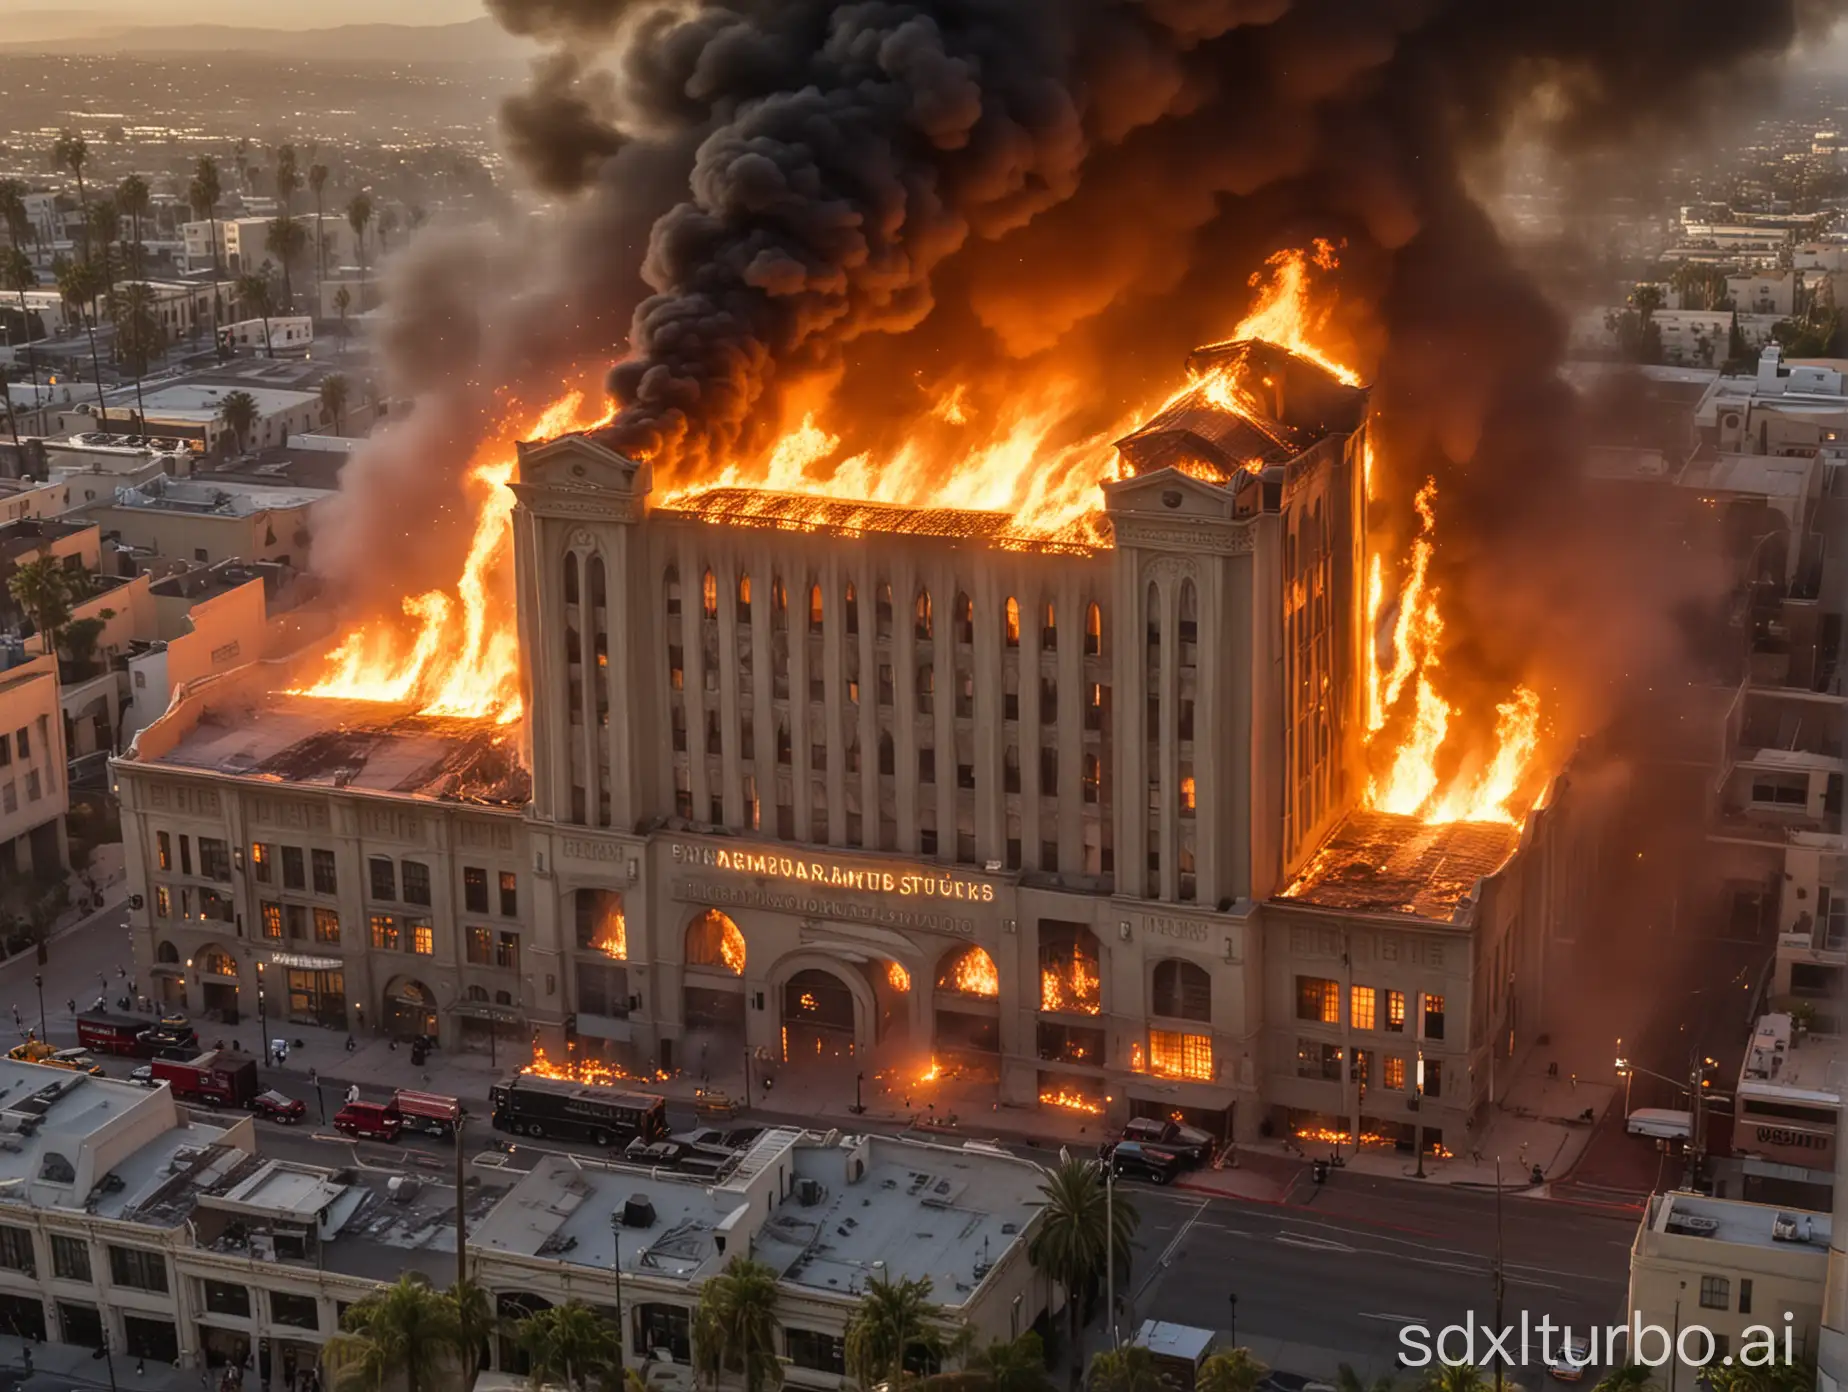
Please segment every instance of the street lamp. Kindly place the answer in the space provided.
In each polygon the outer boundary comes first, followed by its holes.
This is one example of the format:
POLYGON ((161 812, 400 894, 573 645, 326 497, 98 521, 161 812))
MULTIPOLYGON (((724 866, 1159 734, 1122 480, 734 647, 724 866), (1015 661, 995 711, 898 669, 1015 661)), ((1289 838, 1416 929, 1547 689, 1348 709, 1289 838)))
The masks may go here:
POLYGON ((270 1055, 268 1039, 265 990, 264 963, 259 959, 256 963, 257 985, 257 1006, 259 1021, 259 1047, 266 1062, 274 1063, 270 1055))
POLYGON ((1236 1330, 1236 1315, 1238 1300, 1237 1294, 1233 1292, 1228 1292, 1229 1313, 1228 1334, 1229 1346, 1237 1347, 1236 1330))
POLYGON ((618 1354, 618 1381, 621 1382, 626 1363, 626 1349, 628 1338, 628 1327, 622 1299, 622 1272, 620 1246, 620 1235, 623 1213, 621 1209, 612 1210, 610 1217, 613 1242, 613 1269, 619 1339, 618 1354))
POLYGON ((864 1075, 863 1071, 856 1073, 856 1092, 855 1101, 850 1110, 854 1115, 863 1115, 866 1111, 862 1094, 864 1075))

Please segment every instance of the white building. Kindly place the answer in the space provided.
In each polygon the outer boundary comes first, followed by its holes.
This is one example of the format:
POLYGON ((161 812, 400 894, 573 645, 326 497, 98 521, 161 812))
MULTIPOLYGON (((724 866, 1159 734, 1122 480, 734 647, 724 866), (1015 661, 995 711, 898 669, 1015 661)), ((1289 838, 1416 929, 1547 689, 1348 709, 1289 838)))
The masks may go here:
POLYGON ((1742 315, 1770 315, 1780 318, 1789 318, 1795 311, 1798 276, 1794 270, 1785 270, 1727 277, 1727 294, 1742 315))
POLYGON ((225 325, 220 332, 226 345, 260 354, 282 355, 305 352, 314 342, 314 327, 312 318, 306 315, 272 316, 267 319, 248 319, 225 325))
MULTIPOLYGON (((222 417, 224 399, 233 392, 243 392, 255 400, 258 414, 243 443, 250 452, 285 443, 294 435, 316 431, 325 423, 318 393, 220 380, 183 379, 143 387, 138 400, 133 386, 114 391, 108 398, 112 426, 125 430, 130 412, 145 407, 144 430, 148 436, 173 440, 200 453, 230 453, 238 444, 222 417)), ((92 417, 72 415, 70 428, 88 431, 95 427, 92 417)))

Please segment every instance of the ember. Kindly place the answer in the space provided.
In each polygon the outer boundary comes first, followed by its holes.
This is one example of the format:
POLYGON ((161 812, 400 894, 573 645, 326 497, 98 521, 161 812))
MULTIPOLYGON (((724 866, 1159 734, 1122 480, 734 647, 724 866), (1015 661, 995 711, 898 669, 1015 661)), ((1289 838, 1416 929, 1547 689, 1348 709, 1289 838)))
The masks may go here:
POLYGON ((887 970, 888 983, 894 991, 902 993, 910 992, 911 983, 908 971, 898 962, 889 962, 887 970))
POLYGON ((1088 1115, 1102 1115, 1105 1109, 1102 1103, 1076 1092, 1061 1088, 1042 1088, 1039 1097, 1040 1104, 1088 1115))
POLYGON ((666 1082, 670 1078, 666 1072, 658 1070, 653 1075, 633 1073, 619 1065, 588 1059, 570 1058, 561 1063, 551 1060, 540 1045, 535 1044, 532 1060, 519 1071, 523 1074, 558 1080, 608 1086, 634 1082, 666 1082))
MULTIPOLYGON (((1334 1146, 1344 1146, 1350 1144, 1350 1131, 1322 1126, 1318 1127, 1299 1127, 1294 1133, 1294 1138, 1300 1142, 1334 1146)), ((1392 1138, 1373 1131, 1362 1131, 1360 1135, 1360 1145, 1365 1146, 1388 1147, 1397 1144, 1392 1138)))
POLYGON ((997 997, 999 993, 998 970, 991 956, 979 946, 971 946, 954 959, 946 968, 937 983, 938 989, 955 991, 974 996, 997 997))
POLYGON ((594 930, 591 946, 614 960, 627 960, 626 921, 620 898, 614 895, 604 896, 602 912, 594 930))

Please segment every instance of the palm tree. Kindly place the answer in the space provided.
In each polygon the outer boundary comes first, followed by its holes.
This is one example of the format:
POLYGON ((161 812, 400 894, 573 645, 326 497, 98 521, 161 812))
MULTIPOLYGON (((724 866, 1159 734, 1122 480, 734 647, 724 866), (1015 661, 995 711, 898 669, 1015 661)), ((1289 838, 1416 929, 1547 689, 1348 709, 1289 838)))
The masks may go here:
POLYGON ((25 202, 26 186, 21 180, 13 178, 0 179, 0 222, 4 222, 12 248, 23 250, 24 237, 30 232, 31 224, 25 202))
POLYGON ((30 310, 26 298, 26 292, 37 288, 38 282, 36 269, 27 255, 16 242, 0 254, 0 287, 17 293, 22 322, 29 375, 34 388, 34 402, 36 406, 37 371, 34 352, 30 310))
POLYGON ((241 454, 244 450, 248 434, 260 415, 259 405, 250 393, 238 389, 226 394, 220 401, 219 417, 231 432, 241 454))
POLYGON ((398 229, 399 219, 396 209, 388 206, 379 214, 378 229, 380 252, 381 258, 389 249, 389 236, 398 229))
POLYGON ((12 599, 32 620, 42 637, 45 653, 56 651, 60 634, 70 617, 73 594, 70 576, 61 563, 47 554, 17 565, 8 582, 8 592, 12 599))
POLYGON ((338 314, 339 355, 344 356, 347 331, 346 318, 352 299, 350 291, 346 285, 342 284, 337 289, 333 300, 338 314))
POLYGON ((1028 1247, 1029 1261, 1061 1285, 1067 1298, 1071 1350, 1075 1357, 1079 1346, 1080 1308, 1106 1274, 1112 1248, 1118 1281, 1126 1281, 1130 1265, 1131 1242, 1139 1217, 1130 1201, 1120 1196, 1111 1202, 1101 1168, 1094 1160, 1072 1157, 1061 1162, 1041 1187, 1043 1215, 1028 1247))
POLYGON ((143 432, 146 424, 145 406, 142 398, 142 379, 153 356, 164 348, 164 330, 158 315, 156 298, 150 287, 143 281, 133 281, 124 285, 110 302, 112 318, 116 328, 118 350, 134 375, 137 409, 143 432))
POLYGON ((283 292, 282 307, 284 313, 293 313, 291 265, 304 249, 306 241, 306 233, 301 223, 286 213, 270 221, 266 231, 265 248, 281 265, 283 292))
POLYGON ((239 183, 248 189, 249 156, 250 142, 247 137, 240 137, 234 148, 234 161, 237 171, 239 183))
POLYGON ((342 375, 335 372, 323 380, 319 388, 320 401, 324 414, 333 420, 336 436, 343 434, 342 423, 344 410, 348 400, 349 381, 342 375))
POLYGON ((307 183, 315 201, 316 216, 315 229, 315 243, 317 260, 316 287, 326 276, 326 258, 323 195, 330 172, 325 164, 311 164, 307 177, 307 183))
POLYGON ((145 273, 145 251, 141 238, 142 219, 149 214, 151 206, 150 190, 147 182, 138 175, 131 173, 119 183, 115 197, 116 205, 121 213, 129 217, 131 224, 131 243, 126 257, 131 276, 141 278, 145 273))
POLYGON ((270 341, 269 318, 272 311, 269 280, 266 274, 251 272, 240 275, 235 282, 235 294, 245 313, 258 315, 263 321, 265 352, 266 356, 274 357, 270 341))
POLYGON ((1653 1383, 1653 1370, 1647 1366, 1631 1362, 1613 1369, 1593 1387, 1593 1392, 1641 1392, 1653 1383))
POLYGON ((215 338, 222 319, 219 285, 221 274, 216 213, 216 206, 222 191, 217 166, 210 157, 201 157, 197 163, 194 176, 188 188, 188 201, 196 217, 207 222, 210 241, 213 279, 213 331, 215 338))
POLYGON ((284 217, 290 217, 292 210, 292 199, 302 182, 298 167, 296 151, 291 144, 283 144, 276 150, 275 192, 284 217))
POLYGON ((724 1368, 742 1373, 748 1392, 782 1384, 782 1364, 778 1361, 777 1274, 768 1264, 735 1255, 721 1272, 704 1283, 695 1315, 696 1351, 699 1362, 715 1377, 724 1368))
POLYGON ((120 220, 119 211, 112 197, 105 196, 89 207, 88 214, 90 225, 89 241, 91 249, 88 259, 97 266, 100 273, 104 291, 110 295, 114 294, 117 259, 113 253, 113 245, 118 236, 120 220))
POLYGON ((996 1340, 974 1354, 970 1360, 970 1369, 986 1392, 1053 1392, 1053 1384, 1047 1373, 1046 1356, 1042 1340, 1037 1332, 1030 1330, 1013 1340, 996 1340))
POLYGON ((1201 1366, 1196 1381, 1196 1392, 1256 1392, 1270 1371, 1267 1365, 1255 1358, 1247 1348, 1237 1347, 1213 1353, 1201 1366))
POLYGON ((77 183, 80 224, 84 231, 83 253, 87 260, 89 253, 89 231, 87 219, 87 203, 83 178, 83 168, 87 160, 87 141, 81 136, 66 129, 54 142, 52 155, 55 168, 71 170, 77 183))
POLYGON ((1419 1392, 1488 1392, 1494 1383, 1481 1369, 1471 1363, 1451 1364, 1439 1363, 1432 1368, 1418 1384, 1419 1392))
POLYGON ((479 1282, 470 1279, 455 1282, 446 1294, 453 1307, 458 1327, 458 1352, 463 1364, 464 1384, 471 1385, 488 1351, 489 1341, 500 1323, 495 1313, 492 1297, 479 1282))
POLYGON ((391 1285, 349 1307, 342 1321, 344 1332, 329 1340, 322 1353, 336 1392, 378 1392, 401 1378, 408 1392, 420 1392, 443 1381, 433 1374, 437 1366, 460 1352, 460 1334, 454 1303, 419 1276, 407 1273, 391 1285))
POLYGON ((363 288, 366 281, 366 264, 364 240, 366 229, 372 218, 372 205, 367 195, 362 192, 354 195, 347 207, 348 221, 354 232, 356 241, 356 250, 363 288))
POLYGON ((1152 1351, 1139 1345, 1126 1345, 1118 1349, 1097 1354, 1092 1363, 1089 1380, 1090 1392, 1173 1392, 1173 1385, 1165 1379, 1152 1351))
POLYGON ((67 311, 75 314, 87 330, 98 402, 100 424, 104 432, 108 431, 108 418, 100 372, 100 362, 96 346, 94 316, 85 312, 85 304, 93 306, 97 295, 101 292, 100 277, 94 263, 88 260, 74 261, 59 254, 53 261, 52 268, 58 291, 67 311))
POLYGON ((928 1278, 902 1278, 895 1283, 882 1276, 870 1281, 845 1329, 845 1361, 849 1374, 865 1389, 882 1382, 897 1386, 904 1379, 906 1362, 940 1359, 950 1340, 935 1319, 936 1309, 930 1299, 932 1284, 928 1278))
POLYGON ((558 1379, 575 1392, 586 1392, 589 1380, 601 1380, 622 1361, 618 1333, 606 1319, 578 1300, 536 1312, 518 1323, 516 1338, 531 1360, 531 1376, 535 1385, 558 1379))

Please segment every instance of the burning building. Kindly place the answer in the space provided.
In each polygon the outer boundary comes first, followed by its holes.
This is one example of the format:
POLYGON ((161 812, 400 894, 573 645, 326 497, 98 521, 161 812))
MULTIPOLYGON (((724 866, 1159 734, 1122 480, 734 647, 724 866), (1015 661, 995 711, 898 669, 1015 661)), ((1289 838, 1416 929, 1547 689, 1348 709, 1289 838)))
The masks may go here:
MULTIPOLYGON (((1385 1134, 1416 1119, 1453 1141, 1486 1094, 1489 1050, 1513 1048, 1515 999, 1538 973, 1533 943, 1566 904, 1523 853, 1550 818, 1447 819, 1437 803, 1395 812, 1374 806, 1381 609, 1368 581, 1366 393, 1349 374, 1272 343, 1244 340, 1197 353, 1187 388, 1117 443, 1118 473, 1083 526, 1035 527, 1016 514, 724 485, 671 493, 597 428, 522 446, 509 483, 519 695, 458 706, 452 681, 357 682, 372 701, 330 701, 362 641, 343 642, 321 676, 246 674, 189 692, 118 767, 139 884, 138 952, 169 1000, 244 1011, 258 966, 288 974, 289 1013, 448 1037, 506 1017, 552 1049, 592 1053, 642 1073, 738 1058, 741 1045, 788 1061, 946 1059, 998 1081, 1001 1101, 1182 1114, 1225 1131, 1356 1122, 1385 1134), (263 680, 298 694, 254 696, 263 680)), ((469 626, 470 652, 513 652, 513 635, 469 626)), ((447 608, 407 605, 420 629, 447 608)))

